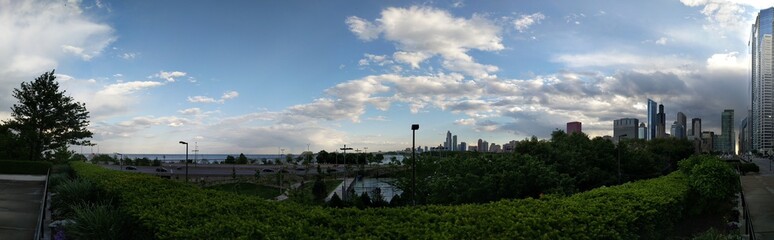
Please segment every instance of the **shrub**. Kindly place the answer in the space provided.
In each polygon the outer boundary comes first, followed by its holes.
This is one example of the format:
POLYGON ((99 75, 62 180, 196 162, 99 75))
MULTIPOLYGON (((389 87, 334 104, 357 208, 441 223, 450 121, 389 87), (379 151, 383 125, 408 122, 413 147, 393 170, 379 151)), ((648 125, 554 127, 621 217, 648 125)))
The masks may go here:
POLYGON ((754 163, 740 163, 739 165, 739 169, 741 173, 741 174, 745 174, 749 172, 752 172, 759 173, 760 170, 758 165, 754 163))
POLYGON ((131 229, 132 224, 127 216, 114 207, 108 204, 99 204, 79 203, 72 207, 74 213, 73 215, 74 223, 66 226, 65 230, 68 237, 76 239, 140 239, 133 235, 131 229))
POLYGON ((50 162, 42 161, 14 161, 12 160, 8 161, 0 161, 0 174, 24 174, 45 175, 52 165, 50 162))
POLYGON ((53 189, 58 186, 67 181, 71 179, 70 178, 69 174, 65 173, 54 173, 56 174, 51 174, 49 177, 49 188, 53 189))
POLYGON ((70 180, 65 180, 52 189, 56 194, 51 197, 51 207, 56 210, 56 215, 62 218, 72 218, 74 213, 74 207, 83 203, 97 203, 100 199, 97 187, 92 182, 81 179, 74 179, 70 180))

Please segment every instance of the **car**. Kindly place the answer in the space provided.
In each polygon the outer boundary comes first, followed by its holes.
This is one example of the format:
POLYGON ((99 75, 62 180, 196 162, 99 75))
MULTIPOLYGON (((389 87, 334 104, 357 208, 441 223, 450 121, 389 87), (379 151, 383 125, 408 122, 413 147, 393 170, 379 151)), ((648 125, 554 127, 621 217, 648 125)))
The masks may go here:
POLYGON ((337 172, 337 170, 332 168, 329 168, 325 170, 329 173, 333 172, 337 172))
POLYGON ((179 170, 182 170, 183 168, 184 167, 180 166, 175 169, 179 170))
POLYGON ((159 167, 159 168, 154 169, 157 171, 155 172, 168 172, 168 170, 164 168, 159 167))
POLYGON ((268 173, 272 172, 276 172, 274 170, 270 169, 263 169, 262 172, 268 173))
POLYGON ((303 168, 297 168, 294 170, 299 171, 304 171, 307 169, 303 168))
POLYGON ((137 168, 133 166, 128 166, 124 168, 127 170, 137 170, 137 168))

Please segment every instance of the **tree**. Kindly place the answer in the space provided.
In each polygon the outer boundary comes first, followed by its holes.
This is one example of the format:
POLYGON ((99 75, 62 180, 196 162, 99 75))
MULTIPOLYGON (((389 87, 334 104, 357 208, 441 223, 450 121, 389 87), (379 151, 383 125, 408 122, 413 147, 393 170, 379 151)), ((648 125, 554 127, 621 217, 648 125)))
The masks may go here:
POLYGON ((240 153, 240 154, 236 161, 237 164, 247 164, 248 162, 248 160, 246 156, 242 153, 240 153))
POLYGON ((314 197, 315 201, 322 202, 324 201, 327 196, 328 191, 325 184, 322 179, 322 177, 318 175, 314 183, 312 190, 314 197))
POLYGON ((224 163, 227 164, 234 164, 236 163, 236 159, 231 155, 228 155, 225 160, 224 163))
POLYGON ((94 134, 85 128, 89 125, 89 113, 86 109, 85 104, 75 101, 72 97, 65 95, 66 91, 60 91, 59 86, 55 79, 54 70, 43 74, 31 82, 22 82, 20 89, 14 89, 12 96, 20 102, 12 107, 11 120, 6 122, 11 130, 18 134, 19 138, 26 146, 29 160, 38 160, 42 158, 44 152, 49 152, 70 145, 87 145, 91 143, 87 140, 94 134))

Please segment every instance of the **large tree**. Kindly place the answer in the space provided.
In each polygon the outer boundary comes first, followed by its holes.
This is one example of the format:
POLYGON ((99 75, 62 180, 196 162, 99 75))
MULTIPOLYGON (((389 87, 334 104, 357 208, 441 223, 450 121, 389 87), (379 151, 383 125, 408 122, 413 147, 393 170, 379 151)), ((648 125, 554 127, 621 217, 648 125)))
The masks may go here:
POLYGON ((28 160, 38 160, 42 158, 44 152, 48 152, 71 145, 87 145, 91 143, 87 140, 94 135, 86 128, 89 123, 89 113, 86 109, 85 104, 75 101, 72 97, 65 95, 66 91, 59 91, 59 85, 55 80, 54 70, 43 74, 31 82, 23 82, 20 88, 13 91, 13 96, 20 102, 12 107, 12 119, 6 122, 7 126, 18 135, 19 139, 25 144, 28 151, 28 160))

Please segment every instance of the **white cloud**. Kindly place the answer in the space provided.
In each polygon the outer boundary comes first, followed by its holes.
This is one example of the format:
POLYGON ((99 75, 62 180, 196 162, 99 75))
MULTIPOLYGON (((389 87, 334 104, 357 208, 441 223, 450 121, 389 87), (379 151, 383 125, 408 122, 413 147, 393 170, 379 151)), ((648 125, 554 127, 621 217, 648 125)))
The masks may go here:
POLYGON ((373 63, 379 66, 383 66, 391 64, 393 64, 393 61, 389 59, 386 55, 377 55, 365 53, 364 56, 365 58, 361 59, 358 61, 358 65, 363 66, 369 65, 373 63))
POLYGON ((701 13, 705 16, 708 23, 704 25, 704 29, 711 31, 720 31, 720 35, 728 31, 732 32, 749 31, 748 27, 753 16, 748 15, 743 4, 757 6, 765 5, 766 7, 771 7, 771 3, 766 4, 762 3, 767 1, 757 1, 757 4, 747 0, 739 1, 715 0, 680 0, 685 5, 691 7, 703 7, 701 13))
POLYGON ((163 85, 163 82, 149 81, 133 81, 131 82, 127 82, 111 84, 105 86, 92 95, 87 95, 85 98, 90 110, 95 118, 104 118, 128 111, 130 106, 136 103, 139 100, 133 96, 134 93, 163 85))
POLYGON ((186 99, 190 102, 195 103, 215 103, 219 102, 219 101, 213 98, 204 96, 195 96, 191 97, 189 97, 186 99))
POLYGON ((239 93, 236 91, 230 91, 225 93, 224 93, 221 98, 221 100, 226 100, 235 98, 239 96, 239 93))
POLYGON ((656 44, 661 45, 666 45, 668 40, 666 37, 662 37, 655 41, 656 44))
MULTIPOLYGON (((83 13, 79 2, 65 3, 58 1, 30 0, 32 1, 0 1, 0 40, 0 86, 0 93, 10 93, 13 87, 24 81, 30 80, 47 70, 55 69, 63 59, 72 59, 73 54, 81 60, 88 60, 98 56, 111 43, 115 40, 113 29, 108 25, 83 13)), ((13 99, 0 96, 0 109, 8 109, 13 104, 13 99)))
POLYGON ((216 99, 211 97, 201 96, 197 96, 189 97, 186 99, 190 102, 195 103, 223 103, 227 100, 233 99, 239 96, 239 93, 236 91, 228 91, 230 92, 225 92, 221 97, 220 99, 216 99))
POLYGON ((527 30, 531 25, 540 23, 541 20, 545 19, 545 16, 541 13, 539 12, 528 15, 521 15, 519 19, 514 20, 513 23, 514 26, 519 32, 523 32, 527 30))
POLYGON ((131 52, 128 52, 121 54, 118 56, 126 60, 131 60, 136 58, 136 57, 140 54, 131 52))
POLYGON ((376 19, 375 24, 357 17, 349 17, 347 21, 351 31, 357 34, 362 40, 372 40, 378 38, 380 32, 385 39, 395 42, 400 53, 394 56, 399 61, 410 64, 413 68, 418 66, 420 62, 432 56, 439 55, 444 59, 444 67, 453 71, 458 71, 477 78, 485 78, 492 77, 491 73, 498 69, 493 66, 477 63, 467 52, 472 49, 484 51, 498 51, 504 49, 500 34, 501 28, 493 22, 483 16, 475 14, 470 18, 456 18, 446 11, 429 7, 420 7, 415 6, 408 8, 389 8, 382 10, 380 18, 376 19))
POLYGON ((465 119, 459 119, 454 121, 455 124, 460 125, 464 125, 471 126, 476 124, 476 120, 473 118, 469 118, 465 119))
POLYGON ((376 39, 380 33, 381 29, 370 22, 361 18, 354 16, 350 16, 344 21, 349 27, 350 31, 354 33, 362 40, 366 41, 370 41, 376 39))
MULTIPOLYGON (((748 57, 739 58, 739 52, 729 52, 727 53, 720 53, 714 54, 709 58, 707 60, 707 68, 710 70, 722 70, 741 71, 743 72, 747 70, 751 61, 752 60, 748 57)), ((744 56, 749 56, 748 54, 744 56)))
POLYGON ((200 115, 202 112, 200 108, 190 108, 186 109, 178 111, 180 113, 186 115, 200 115))
POLYGON ((176 79, 175 78, 183 77, 187 75, 187 73, 185 72, 176 71, 168 72, 164 71, 160 71, 159 73, 153 75, 153 77, 164 79, 170 82, 175 82, 176 79))
POLYGON ((679 68, 695 63, 691 60, 683 57, 673 55, 659 56, 650 56, 643 54, 637 54, 613 51, 603 51, 583 54, 564 54, 554 57, 553 61, 561 63, 573 68, 596 67, 621 67, 623 66, 646 70, 671 69, 679 68))

